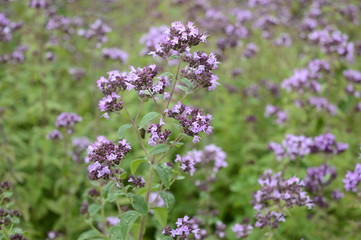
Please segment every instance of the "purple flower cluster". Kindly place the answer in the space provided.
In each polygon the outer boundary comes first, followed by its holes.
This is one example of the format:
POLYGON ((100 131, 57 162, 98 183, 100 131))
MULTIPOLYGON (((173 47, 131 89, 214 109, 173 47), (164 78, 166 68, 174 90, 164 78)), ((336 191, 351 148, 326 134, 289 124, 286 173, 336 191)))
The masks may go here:
POLYGON ((135 188, 140 188, 145 186, 145 179, 142 177, 135 177, 134 175, 130 175, 128 182, 132 184, 135 188))
POLYGON ((299 157, 303 157, 312 153, 339 154, 343 152, 348 149, 348 144, 340 142, 336 142, 335 136, 329 133, 317 136, 313 139, 308 137, 302 136, 297 136, 288 134, 283 141, 282 144, 280 144, 273 142, 269 142, 269 149, 272 150, 277 157, 278 161, 284 158, 288 158, 294 160, 299 157))
POLYGON ((73 148, 71 154, 73 161, 77 162, 81 162, 82 160, 82 156, 83 152, 87 149, 90 144, 91 144, 88 138, 84 137, 79 137, 81 138, 73 138, 72 140, 72 144, 73 148))
POLYGON ((176 223, 177 228, 176 229, 172 229, 168 226, 166 226, 162 233, 164 235, 170 236, 177 239, 182 240, 189 239, 188 236, 189 238, 192 234, 197 240, 199 235, 200 230, 198 224, 195 224, 193 219, 191 219, 187 216, 182 217, 184 218, 178 218, 177 222, 176 223))
POLYGON ((223 222, 219 221, 217 221, 215 227, 215 235, 220 239, 224 239, 226 236, 226 227, 227 227, 223 222))
POLYGON ((263 114, 267 117, 276 116, 276 120, 275 121, 276 124, 281 125, 285 123, 288 119, 288 115, 286 111, 283 111, 278 107, 271 105, 267 105, 265 110, 265 114, 263 114))
POLYGON ((212 133, 213 128, 210 124, 212 117, 210 114, 204 116, 199 109, 195 107, 191 107, 184 105, 180 102, 173 106, 171 110, 166 111, 167 116, 178 120, 182 128, 182 131, 187 135, 193 137, 193 142, 198 142, 201 138, 197 135, 201 132, 208 134, 212 133))
POLYGON ((70 18, 65 16, 59 15, 51 15, 48 20, 47 24, 46 25, 46 29, 53 31, 54 30, 58 30, 68 35, 72 35, 76 33, 76 28, 82 25, 83 23, 82 19, 78 17, 70 18))
POLYGON ((250 234, 252 233, 253 227, 252 225, 248 224, 242 224, 236 223, 232 228, 232 230, 235 234, 237 239, 245 238, 250 234))
POLYGON ((337 142, 336 141, 335 135, 328 133, 317 136, 317 137, 314 138, 314 147, 312 148, 312 152, 316 152, 314 153, 321 152, 327 154, 339 154, 347 150, 349 146, 347 143, 337 142))
POLYGON ((189 79, 197 85, 208 89, 209 90, 215 90, 218 84, 218 77, 211 72, 218 68, 219 63, 216 58, 216 56, 212 53, 208 55, 201 51, 192 53, 187 52, 182 59, 189 64, 185 69, 182 69, 182 76, 189 79))
POLYGON ((115 165, 119 165, 120 161, 124 158, 131 148, 131 146, 127 143, 126 139, 124 139, 115 143, 107 139, 103 136, 99 136, 94 144, 90 145, 87 150, 88 152, 86 159, 86 162, 94 162, 88 166, 89 179, 96 180, 101 178, 108 179, 111 174, 110 168, 115 165))
POLYGON ((115 226, 119 224, 120 223, 120 219, 118 217, 114 216, 110 216, 106 218, 106 222, 111 226, 115 226))
POLYGON ((354 45, 352 42, 348 42, 348 36, 337 30, 332 28, 333 27, 327 27, 321 30, 315 30, 308 35, 308 37, 311 42, 320 46, 322 51, 328 53, 336 53, 340 56, 346 57, 345 58, 350 61, 353 61, 353 57, 354 45))
POLYGON ((211 165, 213 173, 214 174, 216 174, 219 170, 228 166, 228 164, 226 161, 226 153, 220 148, 213 144, 205 146, 203 150, 194 150, 187 153, 186 155, 189 156, 194 159, 195 163, 203 166, 210 165, 211 165))
POLYGON ((297 136, 295 135, 287 134, 285 138, 282 143, 282 145, 274 142, 269 143, 269 147, 276 155, 278 160, 280 160, 287 157, 288 158, 292 160, 294 160, 297 158, 301 157, 301 158, 311 153, 311 147, 313 146, 313 142, 312 139, 304 136, 297 136))
POLYGON ((93 24, 92 23, 88 29, 80 29, 78 30, 78 34, 86 39, 96 39, 97 43, 97 47, 100 47, 103 43, 107 42, 108 38, 106 36, 107 33, 111 32, 111 28, 107 25, 100 19, 97 19, 93 24))
POLYGON ((0 64, 3 63, 17 64, 22 63, 25 61, 25 53, 28 49, 28 47, 23 45, 19 45, 19 46, 15 48, 15 49, 12 53, 8 54, 4 54, 0 55, 0 64))
POLYGON ((81 68, 70 68, 68 71, 68 72, 71 76, 74 81, 78 81, 83 78, 84 78, 86 74, 85 69, 81 68))
POLYGON ((292 208, 296 206, 306 206, 309 208, 313 208, 313 202, 304 190, 304 182, 296 177, 292 177, 289 179, 283 179, 281 171, 272 175, 272 170, 266 170, 262 176, 258 179, 258 183, 263 187, 254 194, 252 204, 257 212, 256 217, 257 221, 254 226, 262 228, 269 225, 274 228, 278 227, 279 222, 285 221, 284 212, 283 214, 284 208, 292 208), (278 207, 280 212, 272 211, 273 207, 278 207), (269 220, 273 219, 273 221, 269 220))
POLYGON ((164 143, 168 142, 168 140, 171 134, 171 131, 167 129, 165 129, 162 133, 162 126, 166 124, 164 123, 162 119, 159 124, 153 124, 148 127, 147 132, 150 133, 150 136, 148 140, 148 144, 152 146, 154 146, 160 143, 164 143))
POLYGON ((322 166, 309 168, 307 170, 307 175, 304 180, 306 189, 307 189, 313 193, 317 193, 318 192, 323 188, 329 185, 336 177, 336 172, 335 167, 333 167, 323 164, 322 166))
POLYGON ((2 13, 0 13, 0 42, 10 42, 8 41, 12 40, 12 33, 21 28, 23 24, 24 23, 18 22, 12 22, 2 13))
POLYGON ((337 107, 333 104, 331 103, 326 99, 322 97, 311 96, 310 98, 309 96, 308 102, 311 106, 315 107, 317 111, 324 110, 329 113, 329 114, 334 116, 335 115, 337 114, 337 107))
POLYGON ((343 72, 343 76, 349 81, 355 83, 361 83, 361 72, 354 70, 349 69, 344 71, 343 72))
POLYGON ((72 134, 74 132, 74 128, 75 124, 83 120, 82 119, 78 114, 72 113, 64 112, 57 116, 57 118, 55 124, 56 127, 61 129, 62 128, 66 129, 66 130, 68 134, 72 134))
POLYGON ((310 90, 319 93, 321 90, 321 85, 317 80, 321 79, 323 75, 322 73, 326 73, 330 72, 330 68, 329 63, 323 60, 316 59, 309 62, 308 68, 294 70, 294 75, 289 78, 284 80, 281 85, 281 86, 289 92, 291 91, 295 91, 299 93, 304 93, 305 90, 310 90))
POLYGON ((278 38, 274 40, 274 44, 277 46, 283 46, 288 47, 292 45, 292 41, 290 35, 287 33, 282 33, 278 38))
POLYGON ((246 48, 243 54, 244 57, 249 58, 253 58, 251 57, 255 56, 259 49, 257 45, 253 43, 248 43, 250 44, 247 44, 246 48))
POLYGON ((45 0, 30 0, 28 5, 30 6, 28 7, 39 9, 44 9, 48 7, 48 2, 45 0))
POLYGON ((52 131, 48 134, 47 138, 50 140, 59 140, 63 139, 63 135, 62 134, 59 130, 56 129, 52 131))
POLYGON ((144 45, 145 47, 141 52, 142 55, 148 54, 150 52, 155 51, 156 47, 156 45, 164 41, 165 40, 167 35, 166 32, 169 29, 165 26, 160 26, 158 27, 151 27, 148 32, 148 33, 141 37, 143 38, 140 39, 140 43, 144 45))
POLYGON ((195 160, 191 155, 187 155, 183 156, 183 157, 178 154, 176 156, 175 162, 179 162, 180 164, 180 168, 181 168, 183 172, 188 173, 192 176, 196 170, 195 166, 196 164, 195 160))
POLYGON ((351 191, 356 193, 360 192, 360 189, 358 187, 358 186, 361 181, 361 165, 360 163, 356 163, 356 165, 354 171, 348 171, 343 180, 345 190, 347 191, 351 191))
POLYGON ((121 111, 119 110, 123 109, 123 101, 118 99, 122 98, 117 94, 114 92, 109 95, 107 95, 100 100, 98 105, 101 112, 105 112, 103 115, 104 118, 109 119, 109 113, 114 112, 121 111))
MULTIPOLYGON (((325 164, 322 165, 318 167, 307 168, 307 175, 304 180, 306 189, 314 195, 313 200, 315 204, 321 207, 328 207, 327 200, 325 196, 325 193, 323 192, 324 188, 331 184, 331 183, 336 177, 336 171, 335 167, 332 167, 325 164)), ((332 196, 335 200, 339 200, 342 196, 336 192, 334 191, 332 196)))
POLYGON ((128 59, 128 53, 118 48, 104 48, 102 51, 103 57, 107 59, 116 60, 120 61, 122 63, 126 63, 128 59))
POLYGON ((200 33, 198 29, 194 25, 191 21, 186 25, 184 25, 180 22, 173 22, 170 28, 165 31, 165 35, 163 40, 155 45, 155 51, 149 53, 154 56, 159 56, 164 58, 168 56, 170 52, 174 52, 175 51, 179 53, 189 52, 191 47, 198 45, 201 42, 206 42, 207 35, 200 33))

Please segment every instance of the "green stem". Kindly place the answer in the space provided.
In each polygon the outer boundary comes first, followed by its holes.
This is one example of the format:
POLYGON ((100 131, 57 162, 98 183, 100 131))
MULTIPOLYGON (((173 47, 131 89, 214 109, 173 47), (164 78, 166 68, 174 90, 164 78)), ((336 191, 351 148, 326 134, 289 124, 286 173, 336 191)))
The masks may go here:
MULTIPOLYGON (((149 197, 151 189, 153 176, 154 174, 154 170, 152 166, 151 166, 149 174, 148 182, 147 182, 146 199, 147 204, 149 201, 149 197)), ((147 216, 145 215, 143 215, 141 220, 141 224, 139 234, 138 240, 143 240, 143 236, 145 232, 145 221, 147 216)), ((154 156, 153 158, 153 163, 154 161, 154 156)))

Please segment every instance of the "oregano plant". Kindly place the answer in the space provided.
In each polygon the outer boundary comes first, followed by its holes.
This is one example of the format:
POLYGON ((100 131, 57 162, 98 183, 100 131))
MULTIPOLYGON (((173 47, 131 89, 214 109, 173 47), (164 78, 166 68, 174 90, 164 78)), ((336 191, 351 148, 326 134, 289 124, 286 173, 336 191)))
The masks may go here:
MULTIPOLYGON (((169 68, 169 72, 161 72, 161 67, 156 64, 143 67, 130 67, 130 72, 109 71, 107 77, 101 77, 97 82, 97 86, 104 96, 99 102, 99 107, 103 117, 107 119, 119 117, 123 123, 116 132, 120 140, 114 141, 110 140, 103 136, 99 136, 96 142, 89 146, 87 157, 89 180, 102 182, 87 194, 94 200, 92 204, 85 203, 82 211, 86 216, 86 221, 93 228, 85 233, 78 239, 86 239, 90 237, 102 237, 106 239, 137 239, 142 240, 146 230, 147 223, 153 217, 158 223, 158 235, 160 239, 182 239, 186 236, 197 235, 200 230, 194 229, 187 232, 182 232, 176 229, 172 231, 167 224, 168 216, 175 203, 175 198, 170 190, 172 184, 177 180, 183 179, 185 174, 194 175, 196 162, 194 158, 178 156, 172 160, 171 150, 176 147, 182 147, 186 141, 190 140, 194 143, 201 141, 203 133, 210 134, 213 129, 211 125, 212 116, 203 112, 200 108, 183 104, 186 97, 200 89, 215 90, 218 84, 218 77, 212 72, 217 68, 219 63, 213 53, 208 54, 201 51, 191 51, 193 46, 206 42, 207 35, 198 31, 194 24, 190 22, 186 25, 175 21, 149 54, 153 56, 157 63, 164 63, 169 68), (124 160, 130 151, 136 150, 141 149, 143 156, 130 161, 129 167, 123 165, 124 160), (105 208, 108 203, 117 205, 119 216, 105 217, 105 208), (129 142, 125 137, 130 133, 132 128, 138 142, 129 142), (138 112, 132 112, 128 106, 138 104, 138 112), (146 170, 140 174, 137 170, 141 167, 146 170)), ((188 217, 183 217, 186 222, 188 217)))

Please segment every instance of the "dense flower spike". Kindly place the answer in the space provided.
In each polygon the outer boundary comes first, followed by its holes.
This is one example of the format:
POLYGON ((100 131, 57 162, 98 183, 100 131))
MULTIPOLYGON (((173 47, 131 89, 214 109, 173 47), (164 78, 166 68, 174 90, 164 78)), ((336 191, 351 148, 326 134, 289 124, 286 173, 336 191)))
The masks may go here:
POLYGON ((190 48, 197 45, 201 42, 206 42, 207 35, 199 33, 199 31, 191 21, 186 25, 184 25, 180 22, 173 22, 170 28, 166 30, 166 34, 164 40, 155 45, 155 51, 150 53, 154 56, 157 55, 161 57, 167 57, 172 50, 178 52, 178 53, 189 52, 190 48))
POLYGON ((258 46, 253 43, 248 43, 250 44, 247 44, 246 48, 243 55, 245 56, 243 57, 249 58, 253 58, 251 57, 255 56, 259 49, 258 46))
POLYGON ((343 152, 347 150, 348 148, 348 144, 340 142, 336 142, 336 138, 333 134, 327 133, 328 134, 323 134, 318 136, 314 138, 314 146, 312 150, 314 152, 322 152, 328 154, 338 154, 343 152))
POLYGON ((312 32, 308 35, 308 37, 311 42, 320 46, 322 51, 328 53, 336 53, 340 56, 346 57, 345 58, 350 61, 353 61, 353 51, 354 45, 352 42, 348 42, 348 35, 344 34, 336 29, 334 29, 331 27, 327 27, 321 30, 316 30, 312 32))
POLYGON ((344 184, 344 187, 346 191, 351 191, 357 193, 361 190, 358 187, 358 186, 361 181, 361 165, 360 163, 356 163, 356 165, 354 171, 348 171, 343 180, 344 184))
POLYGON ((108 179, 111 174, 110 168, 115 165, 119 165, 120 161, 124 158, 131 148, 129 144, 127 143, 126 139, 124 139, 115 143, 107 139, 103 136, 99 136, 94 144, 90 145, 87 150, 88 152, 87 156, 85 160, 87 163, 94 162, 88 166, 89 179, 96 180, 101 178, 108 179))
POLYGON ((167 129, 164 130, 164 132, 162 132, 162 125, 166 125, 161 123, 159 124, 152 124, 147 130, 148 133, 150 133, 150 136, 148 140, 148 144, 152 146, 154 146, 160 143, 164 143, 168 142, 168 139, 171 134, 171 131, 167 129))
POLYGON ((329 185, 336 177, 336 172, 335 167, 331 167, 327 165, 322 165, 320 166, 307 169, 307 175, 304 180, 306 189, 312 192, 313 193, 317 193, 323 188, 329 185))
POLYGON ((156 47, 156 45, 161 43, 161 42, 165 41, 167 35, 166 32, 169 29, 165 26, 161 26, 157 27, 151 27, 148 32, 148 33, 141 37, 143 38, 140 39, 140 43, 142 43, 145 47, 141 52, 142 55, 148 54, 150 52, 155 51, 156 47))
POLYGON ((73 138, 72 140, 72 143, 73 149, 71 153, 71 158, 72 156, 73 161, 77 162, 81 162, 83 158, 82 159, 82 154, 88 147, 91 143, 89 139, 85 137, 81 137, 77 138, 73 138))
POLYGON ((114 112, 121 111, 119 110, 123 109, 123 101, 119 100, 121 97, 117 94, 113 92, 109 95, 105 96, 104 98, 99 101, 99 108, 101 112, 106 112, 102 115, 107 119, 109 119, 109 113, 114 112))
POLYGON ((73 133, 75 124, 83 120, 82 119, 78 114, 72 113, 64 112, 57 116, 57 118, 55 123, 55 127, 67 129, 66 130, 68 134, 72 134, 73 133))
POLYGON ((47 138, 50 140, 59 140, 63 139, 63 135, 62 134, 59 130, 56 129, 52 131, 48 134, 47 138))
POLYGON ((35 8, 38 9, 43 9, 48 7, 48 2, 45 0, 30 0, 29 3, 29 7, 35 8))
POLYGON ((194 173, 196 169, 195 168, 196 163, 194 158, 191 156, 187 156, 189 155, 183 156, 183 157, 178 154, 176 156, 175 162, 179 162, 180 163, 180 167, 185 173, 189 173, 192 176, 194 173))
POLYGON ((198 142, 200 138, 198 135, 201 131, 207 134, 211 134, 213 127, 209 125, 212 118, 211 114, 206 115, 202 115, 202 113, 199 109, 195 107, 191 107, 184 105, 180 102, 173 106, 171 110, 166 111, 168 117, 174 118, 174 119, 178 120, 183 130, 183 132, 189 136, 193 137, 193 142, 198 142))
POLYGON ((347 70, 343 71, 343 76, 349 81, 355 83, 361 83, 361 72, 354 70, 348 69, 350 70, 347 70))
POLYGON ((334 155, 342 153, 348 149, 348 144, 340 142, 336 142, 336 139, 334 135, 329 133, 327 133, 315 137, 314 139, 303 136, 298 136, 287 134, 284 141, 280 144, 273 142, 269 142, 269 148, 276 155, 278 160, 285 158, 290 158, 288 159, 294 160, 298 157, 303 157, 312 153, 319 153, 334 154, 334 155))
POLYGON ((272 142, 269 144, 269 148, 275 153, 278 159, 279 160, 280 160, 286 157, 292 160, 294 160, 299 157, 303 157, 309 154, 310 154, 313 143, 312 139, 304 136, 297 136, 288 134, 285 138, 282 143, 282 145, 272 142))
POLYGON ((252 225, 248 224, 240 224, 236 223, 232 228, 233 233, 234 232, 237 239, 245 238, 251 233, 253 229, 252 225))
POLYGON ((12 40, 12 33, 21 28, 23 24, 24 23, 18 22, 12 22, 2 13, 0 13, 0 42, 7 42, 11 40, 12 40))
POLYGON ((334 104, 330 103, 327 99, 320 97, 311 96, 308 100, 308 102, 311 106, 315 107, 317 111, 324 110, 330 114, 331 115, 336 115, 337 113, 337 108, 334 104))
POLYGON ((192 234, 197 240, 199 235, 200 230, 198 224, 195 224, 193 219, 191 219, 187 216, 182 217, 184 218, 178 218, 177 222, 176 223, 177 228, 176 229, 172 229, 168 226, 164 229, 162 233, 163 235, 167 235, 180 240, 184 240, 191 236, 192 234))
POLYGON ((144 187, 145 185, 145 179, 142 177, 135 177, 134 175, 130 175, 128 182, 132 184, 134 187, 139 188, 144 187))
POLYGON ((118 48, 104 48, 102 51, 103 57, 107 59, 116 60, 120 61, 122 63, 126 63, 128 59, 128 53, 118 48))
POLYGON ((182 75, 192 81, 197 85, 208 89, 209 90, 214 90, 219 84, 217 81, 218 77, 211 72, 218 68, 219 63, 216 58, 216 56, 212 53, 209 55, 203 52, 199 51, 192 54, 190 53, 186 53, 182 60, 190 64, 184 69, 182 69, 182 75))
POLYGON ((282 173, 280 172, 272 174, 272 170, 266 170, 262 176, 258 179, 258 183, 263 187, 253 195, 253 200, 252 204, 257 212, 256 217, 257 222, 254 226, 262 228, 266 226, 271 226, 273 229, 278 227, 279 222, 285 221, 285 216, 283 212, 272 211, 272 206, 279 207, 278 211, 285 211, 279 206, 283 206, 287 208, 292 208, 296 206, 307 206, 308 208, 312 208, 314 204, 310 198, 304 190, 304 182, 296 177, 293 177, 287 180, 282 177, 282 173))
POLYGON ((97 19, 93 24, 92 23, 88 29, 82 29, 78 30, 78 34, 83 37, 87 39, 96 39, 97 43, 97 47, 100 47, 103 43, 107 42, 108 39, 106 35, 109 32, 111 32, 111 28, 107 25, 100 19, 97 19))
POLYGON ((278 107, 271 105, 267 105, 265 110, 265 114, 263 114, 267 117, 273 116, 277 116, 276 117, 275 123, 279 125, 283 125, 288 119, 288 115, 286 111, 283 111, 278 107))

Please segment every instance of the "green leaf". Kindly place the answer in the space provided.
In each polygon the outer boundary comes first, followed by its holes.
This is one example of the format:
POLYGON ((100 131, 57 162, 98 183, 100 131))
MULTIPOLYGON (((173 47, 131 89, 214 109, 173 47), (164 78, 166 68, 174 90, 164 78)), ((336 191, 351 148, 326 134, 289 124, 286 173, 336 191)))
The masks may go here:
POLYGON ((165 72, 161 74, 158 76, 163 76, 174 77, 174 75, 170 72, 165 72))
POLYGON ((91 217, 92 216, 93 216, 99 212, 101 208, 101 206, 96 204, 91 204, 90 206, 89 204, 88 211, 91 217))
POLYGON ((167 209, 159 207, 157 207, 152 209, 154 213, 155 218, 156 218, 162 227, 163 227, 167 224, 167 220, 168 214, 167 209))
POLYGON ((176 54, 172 55, 169 57, 169 60, 178 59, 180 59, 180 56, 178 55, 174 55, 176 54))
POLYGON ((93 229, 92 229, 90 230, 89 230, 85 232, 84 232, 79 236, 78 240, 85 240, 92 239, 98 237, 100 237, 100 233, 97 231, 93 229))
POLYGON ((170 188, 172 179, 173 178, 172 169, 172 168, 163 164, 156 164, 158 165, 154 165, 154 167, 158 174, 164 186, 168 189, 170 188))
POLYGON ((176 147, 180 147, 184 145, 184 143, 182 142, 176 142, 175 145, 173 140, 172 142, 171 140, 170 144, 173 144, 174 144, 175 148, 176 147))
POLYGON ((130 124, 125 124, 120 127, 119 128, 117 134, 118 138, 124 138, 125 136, 125 131, 133 126, 130 124))
POLYGON ((111 227, 109 230, 110 240, 117 240, 121 238, 122 237, 122 233, 121 228, 120 226, 113 226, 115 227, 111 227))
POLYGON ((155 112, 150 112, 146 114, 141 121, 139 125, 139 129, 144 128, 144 126, 152 120, 160 115, 159 113, 155 112))
POLYGON ((149 151, 149 153, 147 154, 152 155, 153 155, 161 153, 168 151, 169 147, 165 144, 159 144, 155 146, 149 151))
POLYGON ((148 212, 148 205, 144 198, 145 197, 143 197, 139 195, 134 195, 136 194, 132 195, 132 204, 133 208, 139 212, 140 213, 144 215, 146 215, 148 212))
POLYGON ((173 207, 175 202, 175 198, 172 193, 168 192, 161 192, 160 195, 163 200, 168 211, 169 212, 171 211, 173 207))
POLYGON ((185 78, 180 78, 180 82, 184 83, 188 88, 193 88, 193 84, 189 79, 185 78))
POLYGON ((103 192, 104 196, 107 196, 112 189, 115 183, 111 181, 107 183, 103 188, 103 192))
POLYGON ((129 235, 129 231, 130 231, 135 221, 142 215, 138 213, 138 212, 130 210, 131 211, 128 211, 123 214, 122 215, 120 219, 121 237, 120 239, 122 240, 126 240, 128 235, 129 235))
POLYGON ((122 173, 117 177, 120 179, 125 179, 127 176, 127 172, 126 171, 122 173))
POLYGON ((188 87, 181 85, 178 84, 177 87, 178 88, 183 91, 187 93, 187 94, 191 92, 189 91, 188 87))
POLYGON ((135 174, 136 171, 141 163, 147 163, 147 160, 143 158, 139 159, 137 159, 132 161, 130 165, 131 173, 134 174, 135 174))

